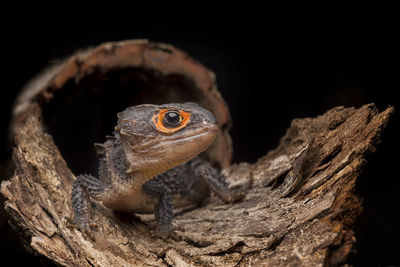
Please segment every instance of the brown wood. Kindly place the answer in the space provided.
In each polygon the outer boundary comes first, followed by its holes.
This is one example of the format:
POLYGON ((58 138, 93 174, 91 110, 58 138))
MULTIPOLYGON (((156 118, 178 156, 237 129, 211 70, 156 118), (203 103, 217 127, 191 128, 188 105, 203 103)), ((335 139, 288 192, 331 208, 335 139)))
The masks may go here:
MULTIPOLYGON (((357 216, 362 211, 362 202, 354 191, 355 184, 366 161, 365 156, 374 151, 380 135, 394 109, 390 107, 381 113, 371 104, 356 108, 337 107, 316 118, 294 119, 278 147, 253 164, 242 163, 228 167, 225 171, 232 186, 240 186, 253 177, 253 186, 244 200, 231 205, 223 203, 214 195, 205 206, 177 214, 173 222, 182 230, 175 231, 182 241, 163 240, 154 236, 154 220, 148 216, 140 216, 141 220, 118 216, 98 203, 93 204, 93 218, 97 225, 95 232, 95 241, 85 239, 72 223, 72 213, 70 196, 74 175, 68 167, 53 139, 46 131, 45 116, 42 111, 56 99, 57 90, 66 90, 66 84, 73 78, 78 80, 94 73, 100 65, 103 75, 117 66, 127 68, 133 64, 137 66, 144 64, 151 69, 163 70, 159 78, 162 84, 166 75, 178 72, 191 78, 195 85, 189 89, 204 92, 198 98, 207 103, 226 127, 229 123, 229 112, 215 87, 213 75, 203 67, 173 47, 140 41, 106 44, 73 57, 41 77, 36 83, 31 83, 20 97, 14 111, 14 126, 15 146, 13 157, 16 169, 12 180, 2 182, 1 191, 6 199, 5 208, 10 216, 12 225, 35 251, 64 266, 128 266, 132 265, 167 266, 246 266, 250 265, 285 266, 291 265, 314 266, 329 265, 344 262, 355 240, 352 227, 357 216), (152 46, 160 47, 152 50, 152 46)), ((225 138, 214 152, 215 159, 226 167, 230 159, 230 141, 226 131, 221 138, 225 138)))

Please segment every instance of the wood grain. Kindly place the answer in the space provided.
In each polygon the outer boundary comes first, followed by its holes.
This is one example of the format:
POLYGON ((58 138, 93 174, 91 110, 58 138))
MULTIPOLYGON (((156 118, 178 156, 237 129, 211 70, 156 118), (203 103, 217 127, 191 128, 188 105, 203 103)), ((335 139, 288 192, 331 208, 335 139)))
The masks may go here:
MULTIPOLYGON (((236 204, 225 204, 212 195, 207 204, 192 210, 179 212, 174 219, 180 241, 158 239, 154 234, 155 221, 149 216, 123 218, 97 203, 92 204, 93 219, 98 226, 94 231, 95 240, 85 239, 72 223, 71 190, 75 178, 50 135, 46 131, 42 110, 45 104, 51 101, 56 90, 62 90, 67 78, 87 73, 65 65, 57 68, 57 74, 28 93, 21 97, 14 113, 14 130, 15 144, 13 159, 16 168, 13 178, 1 183, 1 192, 6 199, 5 208, 10 217, 10 223, 32 249, 63 266, 134 266, 138 265, 155 266, 291 266, 295 265, 310 266, 334 265, 345 261, 356 238, 352 230, 354 222, 362 209, 362 201, 355 193, 355 184, 366 162, 366 156, 374 151, 382 131, 394 110, 392 106, 380 113, 373 103, 357 108, 337 107, 315 118, 294 119, 276 149, 269 152, 254 164, 242 163, 230 166, 224 169, 233 188, 247 183, 251 177, 254 183, 246 198, 236 204)), ((82 69, 90 69, 97 65, 118 64, 122 67, 133 63, 124 57, 117 56, 111 63, 105 59, 108 54, 96 47, 96 56, 86 56, 82 69)), ((134 54, 137 49, 122 46, 111 49, 109 53, 134 54)), ((229 114, 227 108, 223 106, 221 114, 228 124, 229 114)), ((156 68, 171 68, 168 60, 163 63, 158 62, 156 68)), ((218 155, 225 165, 231 158, 224 162, 222 150, 218 155)), ((204 84, 203 78, 198 78, 197 84, 204 84)), ((178 70, 182 72, 192 72, 189 68, 178 70)), ((215 108, 224 103, 221 97, 215 108)), ((74 64, 71 58, 66 64, 74 64)), ((202 86, 210 87, 212 82, 202 86)))

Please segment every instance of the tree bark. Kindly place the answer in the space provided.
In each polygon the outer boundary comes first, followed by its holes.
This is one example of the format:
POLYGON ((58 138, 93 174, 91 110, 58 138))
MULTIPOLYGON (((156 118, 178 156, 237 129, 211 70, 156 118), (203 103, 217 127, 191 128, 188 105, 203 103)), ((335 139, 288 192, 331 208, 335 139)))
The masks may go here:
POLYGON ((157 238, 154 234, 155 223, 152 216, 139 215, 135 218, 122 217, 103 207, 101 203, 93 202, 92 215, 97 227, 94 231, 95 240, 85 239, 72 223, 72 212, 70 194, 75 177, 62 156, 51 135, 47 133, 42 111, 44 104, 34 97, 28 96, 29 105, 17 105, 14 130, 15 144, 13 159, 16 169, 12 179, 1 184, 1 193, 6 197, 5 208, 9 215, 11 225, 23 236, 26 243, 37 252, 64 266, 129 266, 133 265, 164 266, 245 266, 250 265, 285 266, 292 265, 315 266, 331 265, 344 262, 355 240, 352 225, 362 209, 362 201, 355 193, 355 184, 366 161, 366 156, 375 150, 380 134, 394 110, 391 106, 380 114, 373 103, 357 108, 337 107, 315 118, 294 119, 276 149, 267 153, 254 164, 243 163, 232 165, 224 170, 232 187, 237 187, 253 179, 252 188, 243 200, 234 204, 225 204, 212 195, 207 204, 192 210, 178 212, 174 219, 180 241, 157 238))

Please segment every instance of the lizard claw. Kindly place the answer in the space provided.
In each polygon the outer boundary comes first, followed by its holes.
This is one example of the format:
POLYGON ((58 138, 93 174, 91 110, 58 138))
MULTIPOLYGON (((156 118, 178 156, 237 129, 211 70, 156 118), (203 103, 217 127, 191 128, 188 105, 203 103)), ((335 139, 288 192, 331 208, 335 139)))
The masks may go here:
POLYGON ((95 241, 94 231, 93 230, 94 228, 98 228, 96 223, 90 222, 89 222, 86 220, 78 220, 80 221, 75 221, 75 224, 78 230, 80 230, 85 239, 88 237, 93 241, 95 241))
POLYGON ((174 240, 175 241, 180 241, 181 239, 174 231, 176 228, 171 225, 172 226, 168 226, 162 225, 163 226, 157 225, 155 232, 156 236, 157 236, 164 239, 168 238, 168 237, 174 240))

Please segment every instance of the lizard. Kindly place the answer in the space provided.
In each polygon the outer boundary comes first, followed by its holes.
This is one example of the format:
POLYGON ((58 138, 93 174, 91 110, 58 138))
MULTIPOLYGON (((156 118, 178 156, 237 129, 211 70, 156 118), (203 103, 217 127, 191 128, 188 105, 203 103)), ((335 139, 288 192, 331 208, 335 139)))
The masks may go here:
POLYGON ((192 102, 158 105, 146 104, 130 107, 117 114, 118 120, 112 136, 108 136, 106 142, 102 144, 94 144, 99 158, 99 178, 86 174, 78 176, 73 185, 71 197, 74 214, 74 223, 81 232, 92 237, 91 230, 90 199, 100 201, 106 207, 115 211, 133 213, 154 213, 156 222, 156 234, 161 237, 177 238, 172 225, 173 215, 173 209, 200 203, 210 196, 210 189, 222 200, 227 203, 233 203, 245 197, 247 189, 236 191, 229 190, 225 175, 218 169, 210 164, 203 152, 212 144, 219 130, 216 119, 211 112, 192 102))

